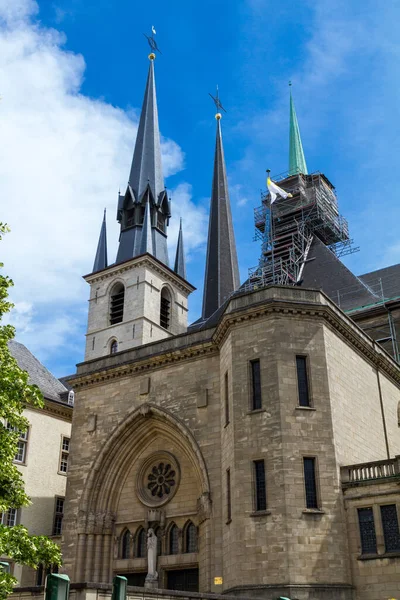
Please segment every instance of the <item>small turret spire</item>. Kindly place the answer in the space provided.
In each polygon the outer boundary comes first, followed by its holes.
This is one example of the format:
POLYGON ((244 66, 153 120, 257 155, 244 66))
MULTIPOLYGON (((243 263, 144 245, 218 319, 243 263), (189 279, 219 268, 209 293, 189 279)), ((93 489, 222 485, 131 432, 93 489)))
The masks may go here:
POLYGON ((213 179, 210 212, 206 264, 203 301, 202 317, 205 319, 212 315, 239 286, 240 282, 237 256, 230 204, 221 130, 221 113, 217 112, 216 116, 217 124, 213 179))
POLYGON ((289 82, 290 92, 290 124, 289 147, 289 174, 291 175, 299 173, 308 174, 300 133, 297 117, 291 91, 291 82, 289 82))
POLYGON ((186 268, 184 248, 183 240, 182 223, 182 217, 180 220, 180 226, 177 245, 176 251, 176 255, 174 269, 175 273, 176 273, 184 279, 186 280, 186 268))
POLYGON ((141 244, 139 253, 142 254, 146 253, 153 254, 152 232, 151 229, 151 216, 149 202, 149 198, 147 194, 145 208, 141 239, 141 244))
POLYGON ((104 213, 103 220, 101 227, 99 239, 93 268, 93 273, 104 269, 108 267, 107 248, 106 221, 106 209, 104 209, 104 213))

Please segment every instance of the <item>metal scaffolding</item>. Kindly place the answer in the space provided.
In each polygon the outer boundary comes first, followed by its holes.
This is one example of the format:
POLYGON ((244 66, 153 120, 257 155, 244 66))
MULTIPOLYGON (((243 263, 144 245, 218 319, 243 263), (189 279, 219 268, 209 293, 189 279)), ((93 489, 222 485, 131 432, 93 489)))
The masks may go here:
POLYGON ((339 215, 336 194, 333 186, 323 174, 318 172, 308 175, 300 174, 280 176, 274 178, 284 190, 293 196, 287 199, 279 198, 271 205, 269 192, 261 193, 262 205, 254 210, 255 226, 255 240, 262 240, 262 251, 259 264, 249 270, 248 287, 258 287, 273 284, 297 285, 300 281, 314 235, 318 237, 338 257, 357 251, 352 245, 346 219, 339 215))

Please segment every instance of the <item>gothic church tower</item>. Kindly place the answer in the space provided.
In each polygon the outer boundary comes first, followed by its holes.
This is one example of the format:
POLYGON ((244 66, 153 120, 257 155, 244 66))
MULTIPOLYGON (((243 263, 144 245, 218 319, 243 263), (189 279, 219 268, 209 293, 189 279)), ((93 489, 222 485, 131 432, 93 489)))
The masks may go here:
POLYGON ((169 266, 167 244, 167 228, 172 214, 163 179, 154 69, 155 54, 151 53, 149 71, 128 184, 125 194, 118 197, 117 219, 121 226, 118 251, 115 263, 108 266, 105 216, 102 224, 96 256, 92 273, 84 277, 91 287, 85 357, 85 361, 97 358, 185 332, 187 328, 187 298, 194 289, 186 280, 182 225, 180 230, 174 271, 169 266))

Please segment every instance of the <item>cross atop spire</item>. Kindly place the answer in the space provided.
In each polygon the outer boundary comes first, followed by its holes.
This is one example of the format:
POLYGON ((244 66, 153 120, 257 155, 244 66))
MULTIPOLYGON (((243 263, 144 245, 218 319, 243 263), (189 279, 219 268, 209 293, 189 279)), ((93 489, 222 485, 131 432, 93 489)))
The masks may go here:
POLYGON ((291 175, 299 173, 307 174, 308 172, 303 149, 297 117, 291 91, 291 82, 289 82, 290 92, 290 124, 289 147, 289 174, 291 175))
POLYGON ((231 212, 221 130, 221 113, 216 114, 217 125, 213 178, 209 224, 202 315, 203 319, 210 317, 239 286, 239 271, 231 212))

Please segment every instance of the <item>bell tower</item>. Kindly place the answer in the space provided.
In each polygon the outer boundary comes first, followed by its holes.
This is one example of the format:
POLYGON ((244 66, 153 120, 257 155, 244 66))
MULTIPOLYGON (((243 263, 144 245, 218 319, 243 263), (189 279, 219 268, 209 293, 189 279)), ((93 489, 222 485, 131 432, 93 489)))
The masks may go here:
POLYGON ((180 228, 174 270, 169 267, 167 243, 167 230, 172 209, 165 188, 163 178, 154 67, 155 53, 149 55, 150 64, 129 179, 125 194, 118 196, 117 219, 120 224, 120 234, 116 262, 108 266, 105 214, 102 224, 93 272, 83 277, 90 285, 89 311, 86 344, 85 360, 91 360, 185 332, 187 328, 188 296, 195 288, 187 282, 183 246, 182 222, 180 228))

